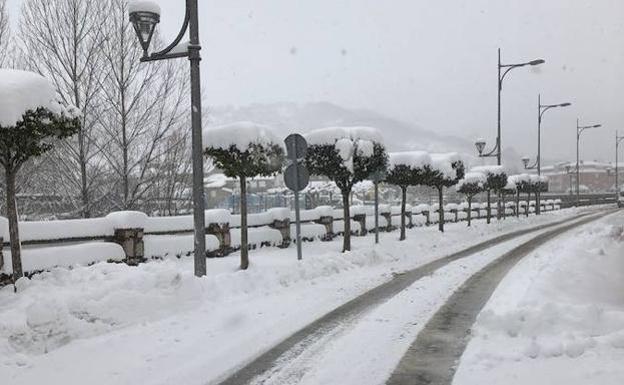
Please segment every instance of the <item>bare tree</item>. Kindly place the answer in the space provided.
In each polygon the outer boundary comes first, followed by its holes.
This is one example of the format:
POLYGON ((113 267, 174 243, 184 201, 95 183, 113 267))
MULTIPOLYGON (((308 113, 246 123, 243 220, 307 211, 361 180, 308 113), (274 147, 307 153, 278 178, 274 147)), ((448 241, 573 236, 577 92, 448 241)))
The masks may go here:
POLYGON ((69 0, 24 0, 19 27, 20 48, 27 54, 22 55, 26 68, 40 73, 52 81, 55 85, 63 103, 74 105, 82 111, 81 129, 76 136, 59 147, 51 156, 58 168, 60 179, 57 184, 59 188, 58 193, 70 198, 82 217, 91 217, 95 196, 95 188, 100 180, 104 163, 100 151, 102 147, 97 142, 96 107, 95 103, 99 90, 103 59, 100 53, 106 36, 100 22, 106 18, 109 7, 109 1, 69 0))
POLYGON ((8 59, 10 31, 9 26, 9 18, 7 9, 6 4, 6 0, 0 0, 0 68, 5 66, 8 59))
POLYGON ((135 209, 142 206, 151 189, 155 187, 160 177, 160 172, 167 173, 167 169, 160 168, 170 151, 178 151, 180 132, 187 136, 189 127, 187 106, 188 84, 188 76, 183 62, 170 60, 161 62, 143 63, 139 62, 142 52, 128 18, 127 2, 123 0, 112 0, 112 7, 105 23, 107 38, 102 50, 105 64, 105 75, 101 80, 101 100, 99 104, 103 109, 98 115, 98 122, 102 129, 108 148, 102 152, 116 181, 112 204, 112 208, 121 209, 135 209))

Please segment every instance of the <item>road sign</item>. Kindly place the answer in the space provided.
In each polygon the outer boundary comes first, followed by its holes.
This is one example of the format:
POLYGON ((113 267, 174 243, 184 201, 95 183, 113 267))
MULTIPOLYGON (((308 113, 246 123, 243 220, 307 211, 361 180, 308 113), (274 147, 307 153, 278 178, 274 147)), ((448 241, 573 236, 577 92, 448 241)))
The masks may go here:
POLYGON ((307 143, 301 134, 291 134, 285 139, 285 143, 287 151, 287 156, 291 163, 284 172, 284 182, 288 188, 294 191, 295 205, 295 211, 297 254, 298 260, 302 259, 301 237, 300 218, 299 191, 303 190, 309 183, 309 171, 300 163, 300 159, 304 159, 307 151, 307 143))
POLYGON ((302 190, 308 185, 309 181, 309 173, 307 169, 302 164, 298 163, 292 163, 288 166, 284 172, 284 181, 286 185, 289 189, 293 191, 298 192, 302 190))
POLYGON ((292 160, 302 159, 305 157, 307 150, 307 143, 303 136, 299 134, 290 134, 285 140, 286 147, 287 151, 287 157, 292 160))
POLYGON ((385 170, 381 170, 373 173, 369 176, 369 178, 372 182, 377 183, 384 181, 387 175, 386 174, 385 170))

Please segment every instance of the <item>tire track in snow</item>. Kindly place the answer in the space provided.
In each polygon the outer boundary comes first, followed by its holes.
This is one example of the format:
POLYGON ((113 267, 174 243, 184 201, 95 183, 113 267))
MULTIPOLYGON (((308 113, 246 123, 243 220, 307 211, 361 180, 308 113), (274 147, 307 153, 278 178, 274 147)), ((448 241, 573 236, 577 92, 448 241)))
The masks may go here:
POLYGON ((327 343, 331 343, 332 338, 344 331, 347 327, 367 312, 405 289, 421 278, 431 275, 437 270, 450 263, 521 236, 559 225, 588 216, 591 213, 582 213, 566 219, 530 228, 508 233, 477 244, 457 252, 433 261, 416 268, 395 275, 391 280, 372 289, 349 301, 309 324, 281 342, 260 355, 217 384, 226 385, 265 384, 278 379, 285 384, 294 384, 306 371, 306 364, 310 359, 310 353, 321 350, 327 343), (286 366, 298 369, 287 373, 280 373, 286 366), (286 379, 279 378, 285 374, 286 379))
POLYGON ((570 230, 609 215, 610 211, 591 216, 541 234, 507 252, 470 277, 431 318, 420 332, 399 363, 386 383, 390 385, 451 385, 458 362, 469 341, 470 330, 481 310, 485 305, 500 282, 515 264, 534 250, 556 237, 570 230))

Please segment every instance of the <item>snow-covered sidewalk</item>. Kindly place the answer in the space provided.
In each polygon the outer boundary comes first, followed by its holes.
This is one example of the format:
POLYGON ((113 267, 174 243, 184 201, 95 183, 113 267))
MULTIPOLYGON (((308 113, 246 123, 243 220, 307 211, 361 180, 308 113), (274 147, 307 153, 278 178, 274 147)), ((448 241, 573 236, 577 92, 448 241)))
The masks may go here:
POLYGON ((552 384, 580 385, 592 384, 609 385, 623 384, 624 379, 624 258, 624 214, 620 212, 599 221, 582 227, 549 243, 524 259, 505 278, 479 316, 470 342, 462 358, 453 385, 464 385, 489 383, 510 385, 517 384, 547 385, 552 384))
POLYGON ((170 259, 131 267, 121 264, 100 264, 72 269, 56 269, 19 282, 17 295, 7 286, 0 291, 0 376, 12 384, 33 384, 44 380, 49 384, 168 384, 172 383, 201 384, 221 376, 330 310, 392 277, 392 273, 415 267, 476 243, 513 230, 562 219, 575 214, 576 210, 562 210, 538 217, 512 218, 489 225, 477 220, 472 228, 466 228, 465 223, 450 224, 443 235, 433 228, 418 228, 407 231, 408 241, 397 242, 398 233, 383 233, 380 246, 373 247, 373 237, 354 238, 354 251, 347 254, 338 253, 341 241, 304 243, 304 261, 297 262, 293 249, 262 249, 251 253, 251 268, 246 271, 237 271, 238 261, 236 256, 208 261, 209 275, 201 279, 194 279, 191 259, 170 259))

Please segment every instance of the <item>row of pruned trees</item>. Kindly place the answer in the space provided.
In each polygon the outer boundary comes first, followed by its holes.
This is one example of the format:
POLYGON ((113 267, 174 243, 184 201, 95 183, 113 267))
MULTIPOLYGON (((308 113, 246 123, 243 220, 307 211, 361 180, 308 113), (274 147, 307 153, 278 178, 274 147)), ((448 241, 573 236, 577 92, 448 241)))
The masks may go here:
POLYGON ((438 192, 439 206, 438 213, 439 217, 438 224, 440 232, 444 230, 443 190, 456 184, 460 179, 464 177, 464 164, 456 153, 444 154, 431 154, 419 151, 411 152, 391 153, 389 157, 389 165, 385 182, 400 187, 401 191, 401 221, 400 240, 404 240, 406 236, 405 224, 407 192, 408 187, 413 186, 427 186, 435 188, 438 192))
MULTIPOLYGON (((340 191, 342 199, 344 226, 343 251, 351 250, 350 197, 354 186, 360 182, 370 179, 373 174, 386 174, 386 183, 398 185, 402 191, 402 209, 404 218, 406 202, 406 191, 408 186, 422 185, 435 187, 439 191, 440 207, 443 207, 443 190, 456 184, 464 175, 464 166, 457 154, 432 154, 415 152, 395 154, 387 154, 380 134, 376 129, 368 127, 332 127, 312 131, 305 136, 308 143, 308 149, 304 162, 307 169, 311 175, 324 176, 334 183, 340 191)), ((278 173, 284 165, 284 153, 282 143, 271 131, 269 127, 248 122, 241 122, 205 129, 204 134, 205 154, 213 159, 216 166, 224 171, 227 176, 239 178, 241 191, 241 268, 246 269, 249 264, 247 243, 246 196, 246 179, 260 175, 267 176, 278 173)), ((440 209, 440 230, 444 231, 444 212, 440 209)), ((405 239, 405 220, 403 219, 401 229, 401 239, 405 239)))
POLYGON ((38 73, 51 80, 62 103, 74 105, 81 111, 80 130, 70 139, 63 142, 36 163, 44 163, 43 171, 30 173, 17 183, 24 189, 43 190, 60 197, 70 208, 67 216, 89 217, 115 210, 161 208, 161 214, 176 214, 175 200, 191 198, 185 192, 189 184, 189 129, 188 74, 183 61, 139 62, 142 52, 128 18, 128 0, 23 0, 20 15, 10 15, 17 18, 17 31, 9 38, 8 17, 3 0, 0 0, 0 51, 11 53, 0 58, 0 66, 29 70, 38 73))
POLYGON ((527 193, 527 208, 525 213, 528 217, 531 194, 537 194, 548 190, 548 186, 546 178, 535 175, 523 174, 508 176, 501 166, 485 166, 475 168, 466 174, 457 184, 457 191, 465 196, 468 204, 467 221, 469 227, 471 224, 472 200, 478 194, 485 192, 487 195, 487 221, 490 222, 491 216, 491 194, 494 193, 501 197, 497 211, 497 217, 500 218, 504 213, 505 208, 504 206, 505 196, 512 195, 515 197, 516 208, 515 213, 519 217, 520 207, 520 197, 521 193, 527 193))

